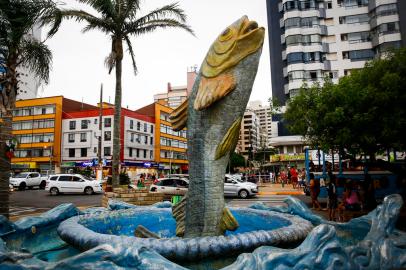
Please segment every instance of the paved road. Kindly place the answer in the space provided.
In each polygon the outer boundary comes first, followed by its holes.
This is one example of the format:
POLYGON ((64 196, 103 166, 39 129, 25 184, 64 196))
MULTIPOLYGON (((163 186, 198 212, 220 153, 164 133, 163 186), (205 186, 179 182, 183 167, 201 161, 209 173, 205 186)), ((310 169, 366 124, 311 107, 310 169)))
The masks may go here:
MULTIPOLYGON (((28 190, 24 191, 15 191, 11 193, 10 202, 10 216, 25 215, 36 212, 44 212, 62 203, 72 203, 78 207, 101 206, 102 195, 98 194, 94 195, 74 194, 61 194, 57 196, 51 196, 46 190, 28 190)), ((262 196, 258 196, 254 198, 245 199, 233 198, 226 198, 226 203, 234 207, 238 206, 241 207, 246 207, 258 202, 264 203, 268 205, 277 205, 283 204, 283 201, 286 195, 266 195, 262 196)))
POLYGON ((25 191, 15 191, 11 193, 10 200, 10 215, 12 216, 29 214, 35 212, 43 212, 48 210, 60 204, 65 203, 73 203, 76 207, 87 206, 101 206, 102 194, 89 195, 79 194, 61 194, 57 196, 51 196, 48 191, 42 190, 27 190, 25 191))

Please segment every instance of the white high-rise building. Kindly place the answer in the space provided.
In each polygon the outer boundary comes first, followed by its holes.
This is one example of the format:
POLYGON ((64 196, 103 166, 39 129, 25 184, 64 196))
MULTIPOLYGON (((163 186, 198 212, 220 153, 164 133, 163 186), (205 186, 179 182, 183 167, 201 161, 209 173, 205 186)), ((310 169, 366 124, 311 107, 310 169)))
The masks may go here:
POLYGON ((247 109, 244 114, 243 119, 241 125, 239 140, 236 149, 236 151, 242 155, 247 159, 252 159, 254 154, 264 146, 262 144, 265 138, 261 135, 260 122, 259 118, 253 110, 247 109))
POLYGON ((348 74, 353 70, 363 68, 366 62, 379 56, 390 48, 398 48, 405 45, 406 27, 406 0, 267 0, 273 97, 283 103, 288 98, 294 96, 305 81, 309 84, 316 82, 322 83, 325 76, 330 77, 334 83, 340 78, 348 74))
MULTIPOLYGON (((26 99, 33 99, 38 97, 38 89, 40 85, 40 80, 31 72, 26 68, 22 66, 17 69, 17 71, 19 75, 19 82, 18 86, 19 88, 17 94, 17 100, 26 99)), ((42 39, 41 38, 41 28, 37 26, 36 26, 27 34, 28 38, 32 38, 38 40, 42 39)))
POLYGON ((260 131, 263 137, 263 144, 267 147, 269 147, 270 140, 272 137, 272 120, 271 109, 269 105, 262 105, 262 101, 250 101, 248 105, 248 109, 249 109, 255 112, 255 113, 259 119, 260 129, 260 131))

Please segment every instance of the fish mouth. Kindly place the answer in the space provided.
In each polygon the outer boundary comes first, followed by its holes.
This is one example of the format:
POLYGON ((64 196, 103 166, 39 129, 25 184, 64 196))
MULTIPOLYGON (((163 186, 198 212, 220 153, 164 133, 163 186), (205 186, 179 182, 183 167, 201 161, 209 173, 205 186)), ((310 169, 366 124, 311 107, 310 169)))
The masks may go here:
POLYGON ((241 33, 244 35, 247 35, 254 31, 258 29, 258 23, 254 21, 248 21, 248 23, 245 23, 245 24, 242 29, 241 33))

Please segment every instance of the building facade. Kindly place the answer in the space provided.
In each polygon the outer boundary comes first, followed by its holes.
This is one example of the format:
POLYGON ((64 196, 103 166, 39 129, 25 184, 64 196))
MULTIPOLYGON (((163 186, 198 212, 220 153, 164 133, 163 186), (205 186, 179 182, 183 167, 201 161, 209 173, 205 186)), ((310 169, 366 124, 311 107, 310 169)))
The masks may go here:
POLYGON ((272 115, 270 106, 268 105, 263 106, 261 101, 250 101, 248 105, 248 108, 254 112, 257 116, 259 118, 260 130, 261 135, 263 138, 262 140, 266 147, 270 147, 270 141, 272 137, 272 115))
POLYGON ((138 113, 148 116, 153 116, 155 119, 156 132, 155 130, 155 144, 154 148, 155 150, 154 161, 159 164, 166 172, 179 173, 188 173, 187 146, 187 134, 186 129, 179 131, 173 131, 172 127, 169 121, 169 114, 174 110, 171 108, 163 105, 157 102, 155 102, 136 111, 138 113))
POLYGON ((154 101, 170 108, 174 109, 184 102, 187 98, 191 92, 195 79, 197 75, 195 66, 187 71, 187 85, 183 86, 172 86, 169 82, 167 85, 167 92, 161 93, 154 95, 154 101))
POLYGON ((15 137, 18 143, 17 148, 11 161, 11 166, 14 171, 23 170, 34 170, 44 172, 49 170, 59 172, 61 163, 61 141, 62 119, 62 113, 68 113, 85 108, 92 108, 93 106, 87 105, 59 96, 51 97, 21 100, 16 102, 16 107, 13 111, 12 133, 15 137))
POLYGON ((268 17, 273 99, 277 99, 283 103, 290 97, 295 95, 304 82, 311 84, 315 82, 321 83, 326 76, 337 82, 340 77, 350 74, 351 70, 363 68, 367 61, 379 56, 390 48, 397 48, 405 45, 406 39, 406 4, 404 0, 282 0, 275 1, 267 0, 267 7, 268 17))
POLYGON ((237 144, 236 151, 247 159, 249 160, 253 160, 254 155, 258 150, 264 146, 264 141, 265 137, 261 137, 260 119, 254 111, 250 109, 245 110, 243 118, 240 131, 239 140, 237 144))
MULTIPOLYGON (((69 113, 64 113, 62 123, 62 165, 66 170, 75 167, 94 167, 98 156, 98 140, 100 135, 102 140, 101 150, 101 154, 105 167, 110 167, 114 149, 113 149, 114 107, 104 102, 102 112, 102 121, 101 130, 99 130, 99 109, 89 110, 85 110, 69 113)), ((155 173, 159 166, 154 161, 154 147, 155 121, 154 117, 146 116, 127 109, 122 108, 121 115, 121 122, 120 155, 121 168, 125 167, 130 176, 142 173, 155 173)))

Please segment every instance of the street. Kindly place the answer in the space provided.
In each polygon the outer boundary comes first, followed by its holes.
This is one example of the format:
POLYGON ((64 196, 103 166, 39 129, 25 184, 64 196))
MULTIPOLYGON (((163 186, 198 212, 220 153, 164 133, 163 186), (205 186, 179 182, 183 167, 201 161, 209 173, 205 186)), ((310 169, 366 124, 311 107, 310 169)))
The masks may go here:
POLYGON ((65 203, 73 203, 75 206, 80 207, 101 206, 102 194, 87 195, 81 194, 61 194, 57 196, 51 196, 48 191, 42 190, 33 190, 17 191, 12 192, 10 196, 10 216, 13 217, 14 216, 27 215, 31 213, 43 212, 48 210, 60 204, 65 203))
MULTIPOLYGON (((100 194, 89 195, 79 194, 62 194, 55 196, 51 196, 48 191, 33 189, 35 190, 16 191, 12 192, 10 198, 10 216, 12 217, 28 215, 35 213, 44 212, 62 203, 72 203, 77 207, 90 207, 101 206, 102 195, 100 194)), ((229 206, 236 207, 246 207, 259 202, 265 203, 267 205, 278 205, 283 204, 283 200, 288 195, 257 195, 259 196, 247 199, 242 199, 234 197, 228 197, 224 199, 229 206)))

